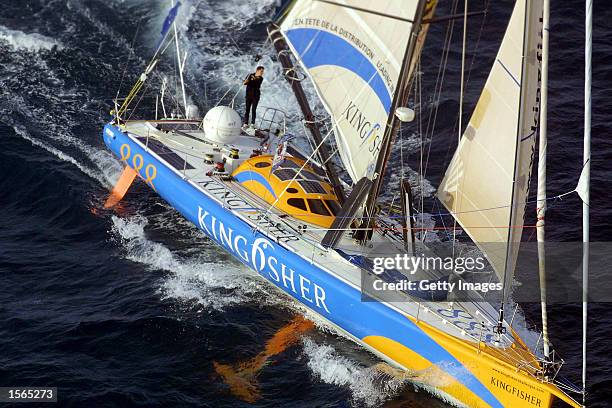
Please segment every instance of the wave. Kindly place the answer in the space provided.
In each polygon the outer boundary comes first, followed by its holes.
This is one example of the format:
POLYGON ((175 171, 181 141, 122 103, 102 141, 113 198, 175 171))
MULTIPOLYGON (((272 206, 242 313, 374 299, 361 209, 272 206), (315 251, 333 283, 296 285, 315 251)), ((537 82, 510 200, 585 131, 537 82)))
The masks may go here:
MULTIPOLYGON (((194 302, 203 309, 220 311, 230 306, 246 303, 254 303, 276 305, 288 305, 289 300, 264 281, 254 272, 228 257, 220 261, 226 254, 210 243, 204 248, 187 247, 183 252, 171 250, 162 243, 153 241, 147 238, 145 229, 150 220, 141 215, 125 218, 112 215, 112 232, 118 237, 127 259, 143 264, 152 269, 165 271, 171 274, 162 279, 159 292, 163 299, 185 302, 194 302)), ((193 227, 193 231, 185 240, 201 239, 201 233, 193 227)), ((177 228, 175 226, 163 228, 177 228)))
POLYGON ((60 160, 72 164, 84 174, 98 181, 102 185, 108 185, 110 178, 114 177, 115 167, 113 162, 106 162, 107 166, 103 168, 107 171, 106 173, 98 169, 85 165, 70 155, 44 141, 33 137, 23 126, 12 126, 16 134, 29 141, 35 146, 42 148, 60 160))
POLYGON ((4 26, 0 26, 0 40, 8 43, 13 49, 18 50, 36 51, 47 50, 47 51, 55 49, 61 50, 64 47, 61 43, 54 39, 37 33, 26 33, 22 31, 10 29, 4 26))
POLYGON ((324 383, 347 388, 350 392, 352 398, 356 403, 370 407, 379 406, 387 400, 397 395, 407 383, 407 379, 386 374, 376 366, 366 367, 340 354, 329 344, 320 344, 306 336, 303 340, 303 353, 307 360, 307 366, 318 379, 324 383))

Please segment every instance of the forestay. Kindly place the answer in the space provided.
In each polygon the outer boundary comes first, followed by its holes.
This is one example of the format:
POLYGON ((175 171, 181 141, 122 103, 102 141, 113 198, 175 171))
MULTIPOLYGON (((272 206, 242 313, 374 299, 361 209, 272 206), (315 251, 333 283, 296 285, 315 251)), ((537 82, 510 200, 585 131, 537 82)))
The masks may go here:
POLYGON ((472 116, 438 190, 438 197, 447 209, 453 213, 458 223, 487 256, 499 278, 507 284, 511 282, 521 239, 539 117, 542 25, 542 0, 517 0, 509 24, 490 73, 472 116))
POLYGON ((281 22, 281 30, 295 56, 312 81, 320 99, 333 120, 335 136, 341 159, 352 179, 356 182, 364 176, 371 178, 381 146, 400 72, 419 2, 418 0, 356 0, 348 2, 344 0, 295 0, 281 22))

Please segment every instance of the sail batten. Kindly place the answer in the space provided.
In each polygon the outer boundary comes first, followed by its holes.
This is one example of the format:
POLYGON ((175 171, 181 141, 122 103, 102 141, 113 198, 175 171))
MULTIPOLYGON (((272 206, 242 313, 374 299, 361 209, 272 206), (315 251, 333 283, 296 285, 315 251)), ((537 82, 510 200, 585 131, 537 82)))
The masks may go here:
POLYGON ((468 235, 485 253, 499 278, 507 284, 511 282, 523 229, 523 221, 528 192, 535 145, 535 137, 539 119, 539 107, 541 72, 542 0, 517 0, 501 45, 474 111, 438 190, 438 197, 468 235))
POLYGON ((384 0, 373 2, 366 0, 354 0, 349 3, 343 0, 301 0, 294 3, 280 24, 281 31, 298 62, 307 73, 324 107, 331 116, 334 134, 340 157, 348 173, 355 183, 364 177, 372 179, 390 114, 393 108, 394 96, 401 81, 399 77, 419 4, 420 0, 384 0))

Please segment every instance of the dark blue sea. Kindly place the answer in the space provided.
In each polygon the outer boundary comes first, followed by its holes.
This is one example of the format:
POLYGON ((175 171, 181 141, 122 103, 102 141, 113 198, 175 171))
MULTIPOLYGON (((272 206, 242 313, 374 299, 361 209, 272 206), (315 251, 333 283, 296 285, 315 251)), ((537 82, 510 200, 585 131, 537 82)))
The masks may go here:
MULTIPOLYGON (((100 135, 119 88, 123 96, 151 58, 169 2, 159 0, 0 0, 0 386, 57 386, 60 406, 86 407, 171 406, 237 407, 250 405, 233 396, 214 370, 213 362, 232 363, 247 360, 261 351, 269 338, 303 310, 214 245, 144 184, 138 181, 115 212, 100 209, 122 165, 106 150, 100 135)), ((261 398, 253 406, 330 407, 443 407, 447 404, 406 382, 381 376, 372 368, 379 360, 352 342, 321 326, 269 361, 258 377, 261 398)), ((265 28, 281 4, 273 0, 187 0, 178 22, 188 54, 185 79, 191 99, 204 113, 229 89, 231 95, 256 64, 253 56, 261 53, 266 72, 261 105, 284 108, 294 120, 299 110, 266 41, 265 28)), ((550 195, 574 189, 582 164, 584 3, 560 0, 552 4, 548 170, 550 195)), ((612 206, 609 191, 612 166, 612 12, 605 2, 595 2, 593 77, 592 240, 607 241, 611 235, 612 206)), ((436 104, 432 99, 447 22, 432 25, 421 63, 424 116, 439 108, 437 126, 432 138, 426 188, 420 190, 428 209, 434 207, 433 193, 452 154, 458 108, 461 24, 456 24, 441 100, 436 104)), ((513 1, 492 1, 485 17, 478 15, 469 19, 467 65, 469 72, 465 105, 466 120, 476 101, 502 37, 513 1)), ((589 406, 611 407, 612 372, 609 346, 612 326, 608 304, 591 305, 589 341, 589 406)), ((565 360, 564 374, 575 383, 580 383, 581 349, 581 305, 553 305, 550 309, 550 333, 556 350, 565 360)), ((548 239, 562 241, 581 240, 581 201, 574 194, 550 207, 547 219, 548 239)), ((403 137, 410 167, 418 169, 419 144, 414 129, 404 129, 403 137)), ((525 304, 526 319, 539 322, 538 304, 525 304)), ((438 15, 450 14, 451 2, 441 2, 438 15)), ((482 10, 482 1, 469 2, 471 10, 482 10)), ((151 104, 144 101, 142 113, 152 115, 151 104)), ((533 223, 534 208, 529 208, 527 224, 533 223)), ((242 110, 242 94, 235 101, 242 110)), ((525 240, 536 239, 527 231, 525 240)))

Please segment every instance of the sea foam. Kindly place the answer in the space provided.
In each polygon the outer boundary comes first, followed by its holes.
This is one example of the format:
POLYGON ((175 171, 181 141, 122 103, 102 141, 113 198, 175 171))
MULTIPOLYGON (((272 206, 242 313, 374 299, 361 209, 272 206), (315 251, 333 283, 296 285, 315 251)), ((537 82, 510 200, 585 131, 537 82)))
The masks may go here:
POLYGON ((16 50, 39 51, 43 50, 62 49, 63 45, 56 40, 46 36, 36 33, 28 33, 18 30, 13 30, 3 26, 0 26, 0 41, 7 42, 10 46, 16 50))

